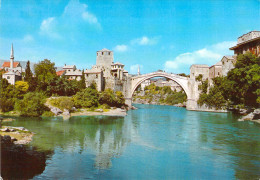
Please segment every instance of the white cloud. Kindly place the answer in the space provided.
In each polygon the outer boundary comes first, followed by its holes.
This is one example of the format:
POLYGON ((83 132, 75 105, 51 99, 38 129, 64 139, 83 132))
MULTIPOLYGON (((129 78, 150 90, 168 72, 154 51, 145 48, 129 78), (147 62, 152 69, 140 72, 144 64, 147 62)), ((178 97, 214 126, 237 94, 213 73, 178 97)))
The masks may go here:
POLYGON ((98 21, 95 15, 94 15, 89 12, 83 12, 82 14, 82 18, 91 24, 99 23, 98 22, 98 21))
POLYGON ((124 52, 128 50, 128 46, 123 44, 121 45, 117 45, 114 49, 114 51, 120 52, 124 52))
POLYGON ((29 35, 25 35, 23 38, 23 42, 27 43, 28 42, 33 42, 34 40, 33 36, 28 34, 29 35))
POLYGON ((55 17, 50 17, 48 18, 43 20, 40 27, 40 34, 43 35, 50 36, 48 37, 59 39, 60 37, 60 36, 55 30, 56 25, 57 23, 55 17))
POLYGON ((130 74, 137 74, 138 72, 138 65, 140 68, 140 72, 143 67, 142 65, 136 64, 135 65, 131 65, 130 68, 130 74))
POLYGON ((228 49, 237 43, 233 41, 223 41, 225 42, 218 43, 193 52, 189 52, 178 55, 178 56, 171 60, 167 60, 164 65, 164 70, 169 72, 178 73, 186 71, 189 69, 192 64, 206 64, 211 65, 215 64, 219 61, 221 60, 222 56, 231 54, 234 53, 228 49))
POLYGON ((40 27, 40 34, 48 36, 48 37, 58 39, 64 37, 68 38, 69 34, 71 35, 75 32, 78 32, 79 29, 83 28, 87 25, 95 28, 100 29, 101 27, 100 23, 98 22, 98 18, 92 13, 87 10, 88 6, 85 4, 79 2, 79 0, 71 0, 64 9, 64 10, 61 16, 55 17, 50 17, 48 18, 43 20, 40 27))
POLYGON ((131 42, 132 45, 137 45, 135 44, 139 45, 143 45, 141 46, 148 45, 154 45, 158 43, 159 39, 158 37, 148 38, 147 36, 143 36, 143 37, 135 39, 134 38, 131 42))
POLYGON ((81 18, 86 22, 88 22, 90 24, 96 25, 100 28, 101 26, 99 22, 98 21, 97 17, 92 13, 87 10, 88 6, 85 4, 79 2, 79 0, 71 0, 65 8, 63 14, 63 16, 68 18, 72 17, 81 18))

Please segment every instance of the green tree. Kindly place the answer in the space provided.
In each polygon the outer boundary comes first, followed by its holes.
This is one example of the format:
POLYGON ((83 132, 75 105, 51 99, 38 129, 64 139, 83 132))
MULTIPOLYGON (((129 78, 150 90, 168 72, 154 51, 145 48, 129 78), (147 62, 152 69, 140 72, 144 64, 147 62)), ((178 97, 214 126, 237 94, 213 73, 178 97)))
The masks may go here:
POLYGON ((120 91, 116 91, 115 96, 116 96, 115 99, 117 107, 123 106, 125 103, 125 99, 123 93, 120 91))
POLYGON ((84 68, 82 71, 81 81, 80 79, 79 83, 80 89, 85 89, 86 88, 86 84, 85 79, 84 68))
POLYGON ((0 79, 0 108, 2 112, 6 112, 10 111, 14 109, 14 103, 15 97, 14 99, 15 94, 14 90, 14 86, 8 83, 9 82, 5 79, 4 78, 0 79))
POLYGON ((24 80, 28 82, 30 84, 32 80, 33 75, 31 70, 30 67, 30 62, 28 59, 26 66, 25 72, 25 76, 24 80))
POLYGON ((15 97, 18 98, 22 98, 24 95, 25 94, 28 92, 29 86, 28 82, 20 81, 16 81, 15 84, 15 97))
POLYGON ((226 78, 221 77, 217 77, 213 79, 213 84, 209 89, 208 94, 207 92, 208 84, 208 80, 204 81, 202 81, 202 83, 199 87, 200 90, 202 91, 199 98, 197 103, 201 106, 204 104, 208 106, 210 108, 214 108, 218 109, 225 108, 227 104, 227 101, 225 97, 225 94, 227 90, 226 83, 227 85, 226 78))
POLYGON ((237 56, 237 61, 235 65, 235 68, 228 72, 227 78, 228 84, 229 99, 234 103, 232 104, 243 104, 250 107, 259 107, 260 95, 260 57, 257 57, 251 53, 245 53, 247 54, 242 54, 237 56))
POLYGON ((76 107, 79 108, 83 107, 84 108, 97 107, 99 103, 98 101, 99 97, 98 91, 95 89, 91 87, 89 87, 85 89, 76 93, 73 97, 73 100, 76 107))
POLYGON ((100 93, 99 100, 100 104, 108 104, 110 106, 116 106, 117 104, 115 103, 116 99, 115 95, 112 89, 108 88, 110 89, 106 89, 100 93))
POLYGON ((30 92, 26 94, 22 100, 16 100, 15 105, 15 109, 19 111, 21 116, 39 116, 43 114, 44 112, 48 110, 48 109, 44 104, 46 100, 46 98, 44 94, 43 93, 35 92, 30 92))
POLYGON ((57 75, 56 76, 56 71, 54 65, 55 67, 55 63, 53 63, 49 60, 47 59, 42 60, 44 61, 40 61, 37 65, 36 63, 34 68, 35 70, 36 79, 38 83, 38 90, 42 90, 45 91, 49 82, 53 80, 57 75))

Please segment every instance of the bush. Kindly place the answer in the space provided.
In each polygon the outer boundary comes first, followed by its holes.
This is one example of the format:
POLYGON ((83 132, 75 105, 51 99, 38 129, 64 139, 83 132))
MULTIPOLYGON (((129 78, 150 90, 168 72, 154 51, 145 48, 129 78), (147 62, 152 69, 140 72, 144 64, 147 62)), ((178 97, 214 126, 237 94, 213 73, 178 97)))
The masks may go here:
POLYGON ((113 106, 120 107, 125 104, 125 101, 123 93, 121 91, 113 92, 114 91, 110 89, 106 89, 106 90, 100 93, 99 102, 101 104, 106 104, 110 106, 113 106))
POLYGON ((187 101, 187 97, 185 93, 183 92, 175 92, 172 94, 168 95, 165 99, 165 103, 171 105, 172 105, 185 102, 187 101))
POLYGON ((50 104, 53 106, 57 107, 62 110, 66 109, 70 111, 74 105, 73 99, 70 97, 60 97, 56 98, 53 98, 49 99, 50 104))
POLYGON ((13 99, 1 98, 0 99, 0 110, 1 108, 2 112, 6 112, 10 111, 14 109, 14 100, 13 99))
POLYGON ((79 108, 84 108, 97 107, 99 103, 98 101, 99 97, 98 91, 95 89, 94 88, 96 87, 89 87, 79 92, 75 95, 73 97, 73 101, 76 107, 79 108))
POLYGON ((34 92, 30 92, 26 94, 22 100, 16 100, 15 105, 15 109, 19 111, 21 116, 39 116, 43 114, 45 110, 46 112, 48 109, 44 104, 46 100, 46 98, 44 94, 42 93, 34 92))
POLYGON ((55 114, 53 112, 49 111, 45 111, 42 115, 44 117, 53 117, 55 114))

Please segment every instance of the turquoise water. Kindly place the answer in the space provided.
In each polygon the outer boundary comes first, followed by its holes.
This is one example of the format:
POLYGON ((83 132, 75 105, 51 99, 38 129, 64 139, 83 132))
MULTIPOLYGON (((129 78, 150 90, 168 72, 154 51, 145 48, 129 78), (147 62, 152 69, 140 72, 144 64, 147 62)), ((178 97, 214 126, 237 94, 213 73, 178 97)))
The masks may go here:
POLYGON ((68 120, 63 120, 60 118, 17 118, 16 121, 5 123, 5 125, 22 126, 36 133, 30 145, 36 147, 37 151, 46 152, 46 166, 44 171, 40 174, 35 175, 33 179, 260 179, 260 125, 252 122, 237 122, 238 117, 229 113, 215 113, 188 111, 183 108, 170 106, 148 105, 135 105, 139 110, 128 111, 127 117, 107 117, 105 116, 73 117, 68 120))

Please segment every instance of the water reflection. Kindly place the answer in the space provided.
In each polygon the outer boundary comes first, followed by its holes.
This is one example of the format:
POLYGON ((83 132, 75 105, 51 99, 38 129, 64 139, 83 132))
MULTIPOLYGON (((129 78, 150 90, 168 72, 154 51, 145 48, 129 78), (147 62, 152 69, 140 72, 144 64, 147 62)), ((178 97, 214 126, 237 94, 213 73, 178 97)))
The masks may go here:
POLYGON ((21 145, 8 144, 1 142, 1 177, 4 179, 30 179, 34 177, 35 175, 40 174, 45 170, 46 162, 46 156, 51 154, 53 152, 40 152, 35 149, 36 148, 31 148, 21 145))
POLYGON ((32 131, 36 133, 33 139, 32 145, 37 147, 43 151, 54 150, 58 148, 64 153, 82 153, 88 150, 92 152, 96 156, 95 161, 95 167, 101 169, 106 169, 111 167, 112 165, 111 159, 116 156, 120 156, 124 150, 127 145, 131 140, 132 125, 129 125, 130 121, 124 121, 124 117, 112 117, 100 116, 88 117, 71 117, 68 121, 64 121, 60 118, 46 119, 41 120, 39 119, 27 118, 12 122, 12 126, 24 126, 32 131))
POLYGON ((46 162, 47 166, 42 174, 33 178, 53 179, 57 178, 62 179, 84 179, 88 178, 105 179, 125 179, 126 177, 130 179, 191 179, 195 177, 198 179, 256 179, 260 177, 259 171, 260 167, 260 142, 259 125, 247 122, 237 122, 237 118, 233 115, 229 113, 214 113, 187 111, 183 108, 178 108, 170 106, 142 105, 137 105, 139 110, 129 111, 127 117, 107 117, 103 116, 87 117, 73 117, 66 121, 59 118, 48 118, 44 119, 26 118, 19 118, 19 120, 7 123, 14 126, 23 126, 36 133, 31 144, 42 151, 53 151, 52 155, 48 157, 46 162), (127 172, 123 169, 127 166, 127 172))

